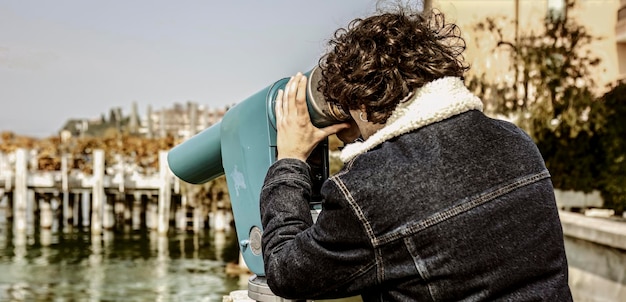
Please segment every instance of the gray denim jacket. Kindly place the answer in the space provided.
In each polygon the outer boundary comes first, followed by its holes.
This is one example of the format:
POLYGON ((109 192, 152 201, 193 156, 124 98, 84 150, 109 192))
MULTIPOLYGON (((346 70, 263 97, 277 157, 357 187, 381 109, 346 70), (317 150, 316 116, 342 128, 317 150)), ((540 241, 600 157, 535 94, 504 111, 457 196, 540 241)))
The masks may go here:
POLYGON ((341 171, 328 179, 322 187, 323 209, 314 224, 311 217, 308 202, 312 193, 308 167, 305 162, 293 159, 279 160, 270 167, 261 194, 261 212, 263 228, 263 254, 268 285, 277 296, 293 299, 337 298, 359 295, 366 301, 571 301, 562 231, 549 174, 533 141, 514 124, 489 118, 477 110, 468 110, 384 141, 350 158, 341 171))

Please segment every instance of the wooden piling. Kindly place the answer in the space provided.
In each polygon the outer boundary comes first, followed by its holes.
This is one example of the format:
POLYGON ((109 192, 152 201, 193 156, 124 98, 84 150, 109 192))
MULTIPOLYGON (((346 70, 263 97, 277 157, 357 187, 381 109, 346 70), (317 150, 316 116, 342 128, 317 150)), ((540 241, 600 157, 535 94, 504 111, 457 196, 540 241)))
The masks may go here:
POLYGON ((62 195, 62 224, 59 228, 63 228, 64 226, 71 225, 73 220, 73 212, 71 206, 70 200, 69 183, 68 155, 69 154, 65 153, 61 157, 61 177, 62 181, 61 185, 62 195))
POLYGON ((102 225, 103 229, 109 230, 113 228, 115 225, 114 210, 113 205, 115 201, 115 196, 110 194, 105 194, 102 216, 102 225))
POLYGON ((40 221, 40 227, 43 229, 50 229, 52 228, 53 220, 53 212, 51 202, 52 201, 48 198, 43 198, 39 200, 39 205, 40 211, 39 209, 40 221))
POLYGON ((13 218, 13 182, 14 174, 8 159, 5 153, 0 152, 0 177, 4 182, 4 186, 2 189, 2 199, 0 199, 0 203, 4 199, 6 199, 6 202, 4 214, 7 221, 11 221, 13 218))
POLYGON ((88 193, 83 193, 83 196, 81 204, 81 209, 82 213, 81 214, 82 218, 81 222, 83 227, 87 226, 91 226, 91 222, 90 215, 92 206, 91 200, 93 199, 92 194, 88 193))
POLYGON ((82 227, 83 226, 82 219, 82 200, 83 192, 79 192, 71 195, 73 195, 73 200, 72 215, 73 219, 70 223, 74 226, 78 227, 82 227))
POLYGON ((118 182, 118 191, 115 195, 114 206, 114 214, 115 220, 124 223, 125 221, 125 210, 126 206, 125 202, 126 198, 125 190, 126 192, 125 183, 125 168, 124 157, 120 154, 116 154, 115 159, 116 157, 117 166, 115 178, 118 182))
POLYGON ((91 230, 93 234, 100 234, 102 230, 103 206, 106 200, 104 189, 104 175, 105 159, 103 150, 93 150, 93 185, 92 189, 91 230))
POLYGON ((17 149, 15 155, 16 155, 15 168, 15 185, 13 199, 13 205, 14 213, 13 217, 14 221, 14 230, 17 232, 24 232, 27 227, 27 169, 27 151, 24 149, 17 149))
POLYGON ((193 210, 193 230, 194 232, 198 232, 203 226, 204 228, 204 219, 203 215, 204 211, 202 206, 195 206, 193 210))
POLYGON ((167 151, 159 151, 159 175, 161 184, 159 188, 158 205, 158 232, 161 234, 167 234, 169 227, 169 218, 171 198, 171 180, 170 170, 168 166, 167 159, 167 151))
POLYGON ((6 154, 2 152, 0 152, 0 179, 4 180, 4 190, 6 191, 10 191, 12 187, 12 172, 11 174, 12 169, 10 167, 9 161, 7 158, 6 154))
POLYGON ((26 196, 26 229, 29 230, 34 230, 35 225, 36 213, 39 213, 39 204, 35 202, 35 191, 33 190, 28 189, 28 185, 27 183, 26 196))
POLYGON ((136 200, 132 198, 129 197, 133 195, 124 195, 124 209, 122 215, 122 222, 126 225, 131 226, 132 224, 132 210, 136 200))
POLYGON ((158 208, 157 204, 152 196, 147 196, 146 201, 145 216, 145 220, 146 226, 148 229, 152 229, 156 230, 158 227, 158 208))
POLYGON ((143 200, 143 196, 140 192, 135 192, 134 197, 132 202, 131 213, 131 230, 139 230, 144 224, 145 217, 141 214, 145 212, 142 209, 143 200))
MULTIPOLYGON (((143 194, 139 197, 141 197, 140 202, 139 212, 140 220, 140 226, 149 229, 153 229, 153 226, 151 224, 151 220, 150 215, 151 216, 150 211, 152 202, 151 201, 151 197, 147 194, 143 194)), ((156 220, 156 218, 155 217, 152 221, 156 220)))
POLYGON ((194 202, 190 196, 181 196, 181 183, 174 178, 167 164, 167 151, 159 152, 158 175, 124 175, 123 156, 117 156, 118 165, 114 167, 115 175, 107 175, 104 150, 94 150, 91 155, 92 171, 91 175, 82 174, 86 171, 72 170, 70 153, 61 154, 57 162, 59 170, 52 170, 50 165, 45 165, 45 171, 38 171, 36 167, 29 166, 38 163, 31 158, 37 158, 36 150, 20 149, 11 154, 0 153, 0 199, 3 219, 14 226, 15 232, 28 231, 33 228, 54 229, 65 232, 71 231, 75 227, 88 227, 94 234, 101 233, 106 229, 130 227, 135 230, 147 227, 163 235, 168 232, 173 218, 176 219, 176 228, 182 231, 192 230, 197 231, 205 227, 206 207, 200 202, 194 202))

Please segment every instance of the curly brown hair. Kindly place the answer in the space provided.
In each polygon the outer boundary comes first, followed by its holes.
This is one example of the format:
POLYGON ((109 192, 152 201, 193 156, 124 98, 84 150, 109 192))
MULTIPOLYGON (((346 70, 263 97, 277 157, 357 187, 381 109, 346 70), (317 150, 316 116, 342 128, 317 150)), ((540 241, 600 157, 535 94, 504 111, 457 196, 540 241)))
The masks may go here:
POLYGON ((318 88, 327 101, 338 104, 345 110, 353 110, 365 107, 368 120, 375 123, 385 123, 400 101, 416 89, 431 81, 447 76, 462 77, 464 72, 470 67, 463 62, 462 53, 465 49, 465 41, 461 36, 460 29, 454 23, 446 23, 443 13, 434 10, 428 13, 416 13, 405 7, 393 12, 382 13, 363 19, 358 18, 350 22, 347 29, 341 28, 336 31, 333 38, 329 41, 330 51, 320 59, 321 78, 318 88))

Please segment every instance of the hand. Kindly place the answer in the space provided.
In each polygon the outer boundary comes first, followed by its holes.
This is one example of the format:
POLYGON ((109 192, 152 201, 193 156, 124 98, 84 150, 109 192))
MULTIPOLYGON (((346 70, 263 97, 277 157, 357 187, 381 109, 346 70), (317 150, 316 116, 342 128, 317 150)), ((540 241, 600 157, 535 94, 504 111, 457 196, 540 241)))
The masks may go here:
POLYGON ((317 128, 311 122, 306 102, 306 95, 307 77, 299 73, 290 79, 285 87, 285 91, 279 89, 275 104, 275 112, 277 128, 277 147, 278 151, 277 160, 285 158, 296 158, 305 161, 309 156, 318 143, 327 137, 349 127, 349 124, 345 123, 333 125, 323 128, 317 128))
POLYGON ((356 123, 353 119, 349 119, 349 126, 348 128, 342 129, 336 133, 337 137, 345 144, 348 144, 353 142, 362 136, 361 135, 360 130, 356 123))

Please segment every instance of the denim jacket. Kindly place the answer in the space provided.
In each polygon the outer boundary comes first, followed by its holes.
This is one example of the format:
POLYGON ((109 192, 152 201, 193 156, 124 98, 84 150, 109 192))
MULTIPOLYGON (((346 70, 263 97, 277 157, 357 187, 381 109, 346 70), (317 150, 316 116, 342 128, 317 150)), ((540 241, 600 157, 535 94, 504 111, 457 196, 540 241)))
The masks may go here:
POLYGON ((274 293, 282 298, 299 299, 337 298, 358 295, 367 301, 571 301, 562 232, 549 173, 533 141, 514 124, 486 117, 458 79, 452 78, 435 90, 427 84, 384 128, 364 142, 348 145, 341 155, 346 161, 342 170, 328 179, 322 187, 323 209, 314 223, 308 204, 312 191, 307 163, 294 159, 279 160, 269 168, 261 194, 261 212, 263 228, 263 256, 268 284, 274 293), (429 111, 426 105, 434 97, 440 103, 449 103, 429 111))

